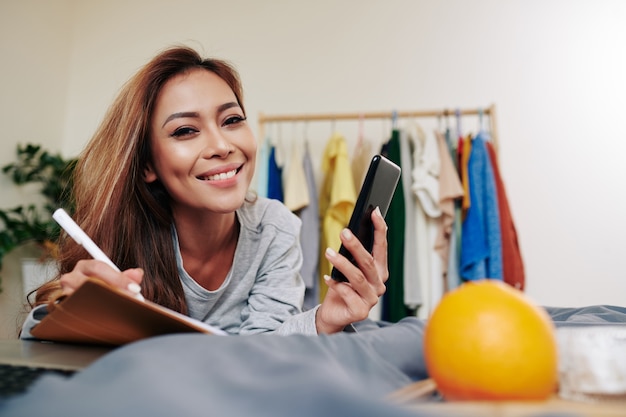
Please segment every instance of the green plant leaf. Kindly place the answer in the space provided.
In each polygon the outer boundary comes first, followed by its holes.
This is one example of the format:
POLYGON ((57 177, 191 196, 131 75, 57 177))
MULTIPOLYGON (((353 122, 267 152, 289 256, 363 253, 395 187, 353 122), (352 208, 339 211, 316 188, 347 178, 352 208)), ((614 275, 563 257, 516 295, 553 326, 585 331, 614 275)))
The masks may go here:
POLYGON ((40 205, 28 204, 8 209, 0 209, 0 269, 1 271, 4 256, 16 247, 28 242, 33 241, 42 244, 47 241, 56 241, 60 233, 60 227, 51 217, 51 212, 60 206, 73 213, 73 198, 71 192, 73 181, 73 173, 77 162, 77 158, 65 159, 59 154, 54 154, 43 149, 40 145, 29 143, 23 146, 18 144, 16 151, 17 160, 2 166, 2 172, 10 177, 17 187, 30 183, 35 183, 41 185, 40 192, 45 201, 40 205))

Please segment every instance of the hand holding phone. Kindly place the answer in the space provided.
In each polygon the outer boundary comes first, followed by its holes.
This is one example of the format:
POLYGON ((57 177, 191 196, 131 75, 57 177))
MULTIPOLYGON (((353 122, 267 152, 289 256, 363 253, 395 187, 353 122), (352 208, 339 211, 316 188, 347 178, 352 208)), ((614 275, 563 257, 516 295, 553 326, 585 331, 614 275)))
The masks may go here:
MULTIPOLYGON (((372 213, 378 206, 383 217, 386 215, 401 174, 400 167, 381 155, 375 155, 371 161, 353 211, 348 227, 370 253, 372 253, 374 237, 374 227, 371 218, 372 213)), ((334 266, 330 276, 337 281, 347 282, 347 278, 338 270, 334 266)), ((338 252, 356 265, 355 259, 342 244, 338 252)))

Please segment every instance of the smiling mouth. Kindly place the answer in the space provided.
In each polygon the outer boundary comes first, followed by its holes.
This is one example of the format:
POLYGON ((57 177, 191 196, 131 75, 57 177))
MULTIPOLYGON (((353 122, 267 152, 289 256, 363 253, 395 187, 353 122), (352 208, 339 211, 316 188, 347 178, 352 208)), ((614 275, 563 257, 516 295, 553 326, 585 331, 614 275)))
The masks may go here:
POLYGON ((214 181, 225 180, 233 177, 238 173, 239 169, 235 169, 230 171, 217 174, 208 176, 202 176, 196 177, 199 179, 205 181, 214 181))

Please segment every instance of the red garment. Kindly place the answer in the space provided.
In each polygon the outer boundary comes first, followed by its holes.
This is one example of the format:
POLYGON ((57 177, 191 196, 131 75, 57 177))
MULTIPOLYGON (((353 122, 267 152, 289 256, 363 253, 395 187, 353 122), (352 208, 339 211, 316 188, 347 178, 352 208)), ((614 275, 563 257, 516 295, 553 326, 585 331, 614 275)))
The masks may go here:
POLYGON ((487 141, 486 144, 493 170, 498 199, 498 207, 500 218, 502 249, 503 277, 504 282, 520 290, 524 290, 525 282, 525 275, 523 262, 516 232, 504 186, 499 170, 496 154, 492 144, 487 141))

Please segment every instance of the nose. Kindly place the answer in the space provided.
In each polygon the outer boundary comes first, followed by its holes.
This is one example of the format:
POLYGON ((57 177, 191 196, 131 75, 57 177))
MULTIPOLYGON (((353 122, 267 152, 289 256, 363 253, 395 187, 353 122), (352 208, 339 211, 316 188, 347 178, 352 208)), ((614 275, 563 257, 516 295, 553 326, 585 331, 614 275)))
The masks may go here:
POLYGON ((214 158, 226 158, 229 154, 234 152, 234 146, 226 136, 218 129, 209 129, 204 142, 204 147, 202 152, 202 156, 207 159, 214 158))

